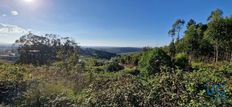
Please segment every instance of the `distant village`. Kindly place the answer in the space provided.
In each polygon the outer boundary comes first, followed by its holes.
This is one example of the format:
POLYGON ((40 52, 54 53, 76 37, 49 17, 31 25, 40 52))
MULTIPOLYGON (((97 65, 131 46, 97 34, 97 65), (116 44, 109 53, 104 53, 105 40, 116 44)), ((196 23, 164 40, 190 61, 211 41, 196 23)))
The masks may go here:
POLYGON ((0 59, 14 60, 18 57, 17 56, 15 52, 14 52, 10 49, 0 49, 0 59))

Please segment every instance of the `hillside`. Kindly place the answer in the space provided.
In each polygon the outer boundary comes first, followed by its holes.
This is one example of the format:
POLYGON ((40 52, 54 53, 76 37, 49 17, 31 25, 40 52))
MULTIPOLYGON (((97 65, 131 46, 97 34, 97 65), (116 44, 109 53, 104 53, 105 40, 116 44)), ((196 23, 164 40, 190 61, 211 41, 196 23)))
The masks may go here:
MULTIPOLYGON (((90 57, 105 59, 109 59, 116 56, 118 54, 108 52, 103 49, 102 50, 98 50, 93 48, 88 48, 84 47, 86 48, 81 47, 80 50, 80 54, 81 56, 90 57)), ((12 61, 12 58, 16 58, 17 57, 12 57, 11 55, 12 53, 12 49, 15 53, 17 48, 17 47, 12 48, 11 45, 0 45, 0 59, 11 59, 12 61)))
POLYGON ((92 57, 104 59, 109 59, 116 56, 116 54, 114 53, 107 52, 102 50, 98 50, 90 48, 81 48, 80 50, 80 54, 81 56, 92 57))
POLYGON ((89 48, 94 49, 102 51, 105 51, 111 53, 120 54, 124 54, 136 52, 140 52, 142 49, 143 48, 129 47, 86 47, 89 48))

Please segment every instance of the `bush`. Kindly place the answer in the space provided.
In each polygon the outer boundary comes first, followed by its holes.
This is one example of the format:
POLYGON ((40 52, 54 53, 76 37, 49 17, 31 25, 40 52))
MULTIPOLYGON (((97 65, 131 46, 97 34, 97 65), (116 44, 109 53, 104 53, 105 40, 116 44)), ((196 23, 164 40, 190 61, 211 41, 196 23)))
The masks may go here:
POLYGON ((107 70, 107 71, 111 72, 123 70, 125 68, 117 63, 112 63, 108 65, 107 70))
POLYGON ((94 82, 89 88, 87 92, 86 91, 87 94, 84 101, 82 102, 86 104, 86 106, 97 107, 143 107, 145 103, 144 104, 145 98, 145 88, 141 82, 132 77, 128 77, 124 76, 117 79, 113 78, 115 79, 101 78, 104 80, 99 81, 99 80, 94 82))
POLYGON ((180 69, 187 69, 189 67, 188 56, 187 55, 183 53, 180 53, 176 55, 175 58, 175 65, 180 69))
POLYGON ((17 65, 3 64, 4 65, 0 65, 0 105, 1 103, 8 104, 14 104, 19 97, 21 97, 22 93, 26 90, 27 86, 28 79, 29 75, 28 74, 30 73, 23 68, 17 65))
POLYGON ((136 69, 132 69, 134 70, 130 70, 126 73, 128 73, 132 75, 136 76, 140 74, 140 70, 136 69))
POLYGON ((148 75, 157 73, 161 71, 163 69, 170 67, 172 67, 172 64, 170 56, 167 55, 162 49, 157 48, 144 52, 139 62, 139 64, 143 71, 145 71, 148 75))
POLYGON ((75 95, 72 89, 71 91, 69 86, 68 88, 64 86, 64 83, 58 82, 49 82, 45 83, 41 82, 36 82, 31 85, 31 86, 23 95, 22 99, 19 104, 20 106, 25 107, 51 107, 49 106, 56 107, 70 107, 70 106, 75 104, 75 95))

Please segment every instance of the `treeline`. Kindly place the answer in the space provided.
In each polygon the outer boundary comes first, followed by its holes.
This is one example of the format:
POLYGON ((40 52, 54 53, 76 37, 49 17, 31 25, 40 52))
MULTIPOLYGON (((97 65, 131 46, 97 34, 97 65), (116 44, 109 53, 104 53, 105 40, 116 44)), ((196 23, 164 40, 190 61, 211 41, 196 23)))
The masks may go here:
POLYGON ((218 9, 214 10, 214 12, 213 10, 207 20, 208 21, 206 24, 200 23, 198 23, 192 19, 189 20, 186 24, 186 29, 182 38, 180 38, 180 34, 182 29, 185 24, 184 20, 179 19, 173 24, 172 28, 168 32, 171 37, 172 37, 172 41, 168 47, 164 47, 164 49, 168 52, 170 56, 174 57, 177 53, 184 53, 188 55, 189 59, 190 62, 194 60, 197 61, 212 62, 216 62, 216 64, 219 60, 224 61, 232 61, 232 16, 228 16, 224 17, 222 11, 218 9))

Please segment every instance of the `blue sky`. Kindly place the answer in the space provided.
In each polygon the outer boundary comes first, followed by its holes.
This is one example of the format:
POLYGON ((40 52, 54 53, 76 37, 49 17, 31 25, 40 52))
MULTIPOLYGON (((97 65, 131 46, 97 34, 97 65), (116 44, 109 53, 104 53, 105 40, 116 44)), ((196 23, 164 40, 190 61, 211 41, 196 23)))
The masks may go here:
MULTIPOLYGON (((192 18, 198 22, 205 22, 211 11, 217 8, 223 10, 225 16, 232 15, 232 0, 30 0, 0 0, 0 23, 8 25, 12 25, 41 34, 50 33, 58 34, 62 36, 69 36, 76 40, 80 45, 89 46, 119 46, 126 47, 161 46, 169 43, 171 39, 167 33, 170 28, 176 19, 180 18, 187 21, 192 18)), ((20 36, 17 31, 15 34, 4 32, 2 34, 0 28, 0 43, 11 43, 20 36)))

